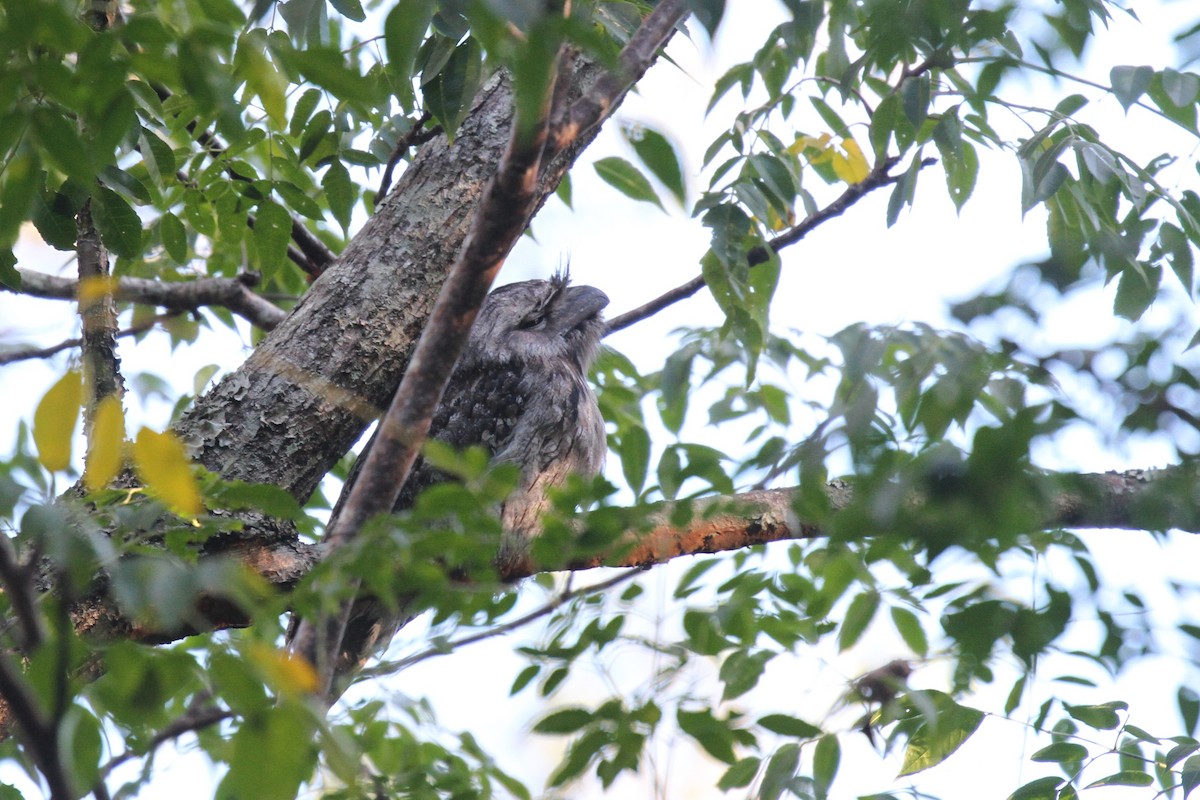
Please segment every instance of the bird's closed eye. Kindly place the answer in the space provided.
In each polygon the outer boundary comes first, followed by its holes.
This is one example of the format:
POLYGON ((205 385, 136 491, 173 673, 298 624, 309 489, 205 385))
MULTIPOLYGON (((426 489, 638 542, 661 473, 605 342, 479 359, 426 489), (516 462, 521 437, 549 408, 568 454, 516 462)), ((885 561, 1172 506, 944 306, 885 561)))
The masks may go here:
POLYGON ((520 330, 528 330, 538 327, 544 323, 545 319, 545 312, 540 309, 524 317, 517 327, 520 330))

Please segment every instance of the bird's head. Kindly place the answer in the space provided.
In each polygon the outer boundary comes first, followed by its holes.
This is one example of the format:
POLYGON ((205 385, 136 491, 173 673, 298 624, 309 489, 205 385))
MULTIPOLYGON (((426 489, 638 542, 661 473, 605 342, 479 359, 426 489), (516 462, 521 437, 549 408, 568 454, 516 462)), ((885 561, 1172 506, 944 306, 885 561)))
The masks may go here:
POLYGON ((506 361, 516 359, 528 362, 540 361, 567 360, 583 375, 598 351, 605 328, 602 313, 609 301, 605 293, 591 286, 570 286, 568 274, 560 271, 549 280, 532 280, 502 286, 496 289, 485 299, 473 327, 467 354, 475 358, 506 361))

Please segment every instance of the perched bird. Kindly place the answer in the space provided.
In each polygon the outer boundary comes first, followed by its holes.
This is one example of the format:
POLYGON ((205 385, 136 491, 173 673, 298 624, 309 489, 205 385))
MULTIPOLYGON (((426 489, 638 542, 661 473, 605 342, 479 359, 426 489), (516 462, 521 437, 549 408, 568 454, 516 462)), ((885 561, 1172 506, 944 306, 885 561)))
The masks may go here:
MULTIPOLYGON (((527 560, 530 540, 540 534, 540 513, 549 505, 547 490, 563 483, 569 474, 594 475, 600 471, 606 452, 606 433, 596 398, 586 380, 587 370, 597 353, 605 327, 601 312, 610 301, 601 290, 588 286, 570 286, 567 274, 560 272, 549 280, 532 280, 498 287, 485 299, 432 422, 429 436, 457 448, 483 446, 494 463, 512 463, 521 469, 517 486, 498 509, 504 532, 496 562, 501 575, 511 574, 527 560)), ((388 642, 403 620, 394 618, 383 605, 370 597, 356 601, 343 640, 335 673, 346 673, 388 642)), ((396 510, 408 509, 422 490, 448 478, 429 464, 418 459, 397 501, 396 510)), ((357 474, 352 470, 347 487, 357 474)))

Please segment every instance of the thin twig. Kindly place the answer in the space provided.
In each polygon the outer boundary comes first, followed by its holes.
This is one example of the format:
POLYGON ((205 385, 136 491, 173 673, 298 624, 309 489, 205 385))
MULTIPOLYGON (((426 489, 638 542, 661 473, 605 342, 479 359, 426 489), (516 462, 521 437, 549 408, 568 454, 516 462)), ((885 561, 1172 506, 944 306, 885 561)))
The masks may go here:
MULTIPOLYGON (((55 345, 39 348, 22 349, 0 354, 0 365, 38 358, 46 358, 68 349, 80 346, 84 340, 80 337, 65 340, 55 345)), ((179 311, 172 311, 156 315, 144 321, 121 330, 116 333, 116 338, 122 338, 146 332, 159 323, 176 317, 185 312, 179 311)))
MULTIPOLYGON (((839 216, 872 191, 893 184, 902 179, 904 175, 890 175, 889 170, 896 164, 896 158, 882 160, 874 167, 864 180, 850 186, 836 199, 826 206, 812 213, 794 227, 772 239, 764 245, 750 250, 747 256, 747 263, 752 266, 766 262, 772 253, 776 253, 802 239, 811 231, 831 218, 839 216)), ((697 276, 687 282, 632 310, 610 320, 607 326, 606 335, 622 330, 657 313, 675 303, 692 296, 707 284, 703 276, 697 276)), ((918 164, 919 169, 936 163, 933 159, 924 159, 918 164)))
POLYGON ((434 657, 451 653, 463 647, 512 632, 551 613, 576 597, 602 592, 628 581, 640 574, 643 570, 629 569, 610 579, 582 588, 565 590, 541 607, 517 619, 462 638, 438 647, 432 647, 419 653, 391 662, 382 662, 368 672, 372 674, 392 674, 434 657))
MULTIPOLYGON (((200 278, 191 281, 169 282, 145 278, 123 277, 113 279, 112 296, 116 302, 129 302, 158 306, 177 311, 191 311, 206 306, 223 306, 264 330, 271 330, 287 316, 287 312, 258 296, 250 289, 257 281, 257 276, 248 273, 236 278, 200 278)), ((48 299, 76 300, 78 291, 78 280, 26 270, 17 269, 21 279, 21 288, 16 290, 0 285, 0 289, 48 299)))
POLYGON ((142 752, 128 750, 112 758, 101 767, 99 773, 101 780, 105 778, 118 766, 134 758, 144 757, 165 743, 190 732, 195 732, 234 717, 233 712, 210 704, 193 703, 192 707, 166 726, 153 737, 142 752))
POLYGON ((386 196, 390 188, 394 169, 410 147, 422 144, 443 131, 442 126, 437 125, 425 131, 424 125, 432 118, 431 112, 425 111, 413 124, 411 128, 398 138, 388 161, 377 192, 373 201, 377 206, 386 196))

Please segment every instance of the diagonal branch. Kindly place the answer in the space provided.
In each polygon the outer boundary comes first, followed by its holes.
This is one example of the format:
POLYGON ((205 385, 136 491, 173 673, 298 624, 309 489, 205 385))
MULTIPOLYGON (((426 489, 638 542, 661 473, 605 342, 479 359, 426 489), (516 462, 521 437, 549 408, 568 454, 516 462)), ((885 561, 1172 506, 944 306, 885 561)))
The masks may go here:
POLYGON ((583 133, 606 120, 620 103, 624 96, 653 63, 661 49, 680 24, 690 13, 686 0, 662 0, 638 27, 618 56, 616 68, 600 77, 587 92, 570 106, 552 129, 546 149, 546 161, 571 146, 583 133))
MULTIPOLYGON (((604 75, 594 85, 602 89, 587 93, 579 102, 586 113, 566 115, 569 130, 560 127, 554 145, 548 145, 550 119, 557 81, 554 75, 547 81, 534 119, 526 118, 521 104, 515 102, 510 141, 475 213, 463 247, 444 284, 401 383, 365 457, 363 468, 348 490, 340 515, 331 522, 325 545, 329 554, 345 546, 369 518, 392 509, 429 428, 431 418, 467 339, 478 310, 498 270, 544 196, 538 181, 544 163, 576 142, 586 131, 601 123, 648 66, 685 12, 681 0, 668 0, 649 15, 621 54, 619 74, 604 75)), ((332 625, 304 619, 297 632, 294 649, 317 667, 323 696, 329 695, 335 658, 354 603, 344 602, 332 625)))
MULTIPOLYGON (((270 330, 287 316, 286 312, 252 292, 251 288, 258 278, 250 273, 236 278, 202 278, 190 281, 170 282, 134 277, 113 278, 112 297, 117 302, 130 302, 163 307, 175 311, 191 311, 207 306, 223 306, 264 330, 270 330)), ((27 270, 18 270, 21 280, 20 294, 50 299, 77 300, 79 281, 27 270)), ((0 287, 8 291, 15 291, 6 287, 0 287)))
MULTIPOLYGON (((752 249, 747 255, 748 265, 753 266, 766 262, 770 255, 800 241, 810 232, 828 220, 841 215, 869 193, 904 179, 904 175, 892 175, 889 171, 897 163, 895 158, 880 160, 863 180, 850 186, 836 199, 824 207, 815 211, 789 230, 773 238, 763 246, 752 249)), ((702 275, 696 277, 637 308, 613 318, 608 324, 606 333, 610 334, 628 327, 653 315, 675 303, 692 296, 707 284, 702 275)), ((931 159, 925 159, 919 163, 918 169, 936 163, 931 159)))
MULTIPOLYGON (((494 177, 489 182, 457 261, 452 267, 390 407, 380 426, 357 479, 351 484, 341 513, 332 521, 324 544, 328 555, 350 543, 367 519, 392 510, 430 427, 432 416, 449 380, 450 374, 466 343, 477 312, 504 260, 527 226, 538 199, 538 176, 547 133, 550 96, 548 91, 542 99, 537 119, 524 119, 519 111, 514 114, 511 139, 494 177)), ((345 601, 333 626, 305 619, 297 632, 295 650, 317 667, 323 695, 329 695, 337 651, 343 638, 353 601, 345 601)))

